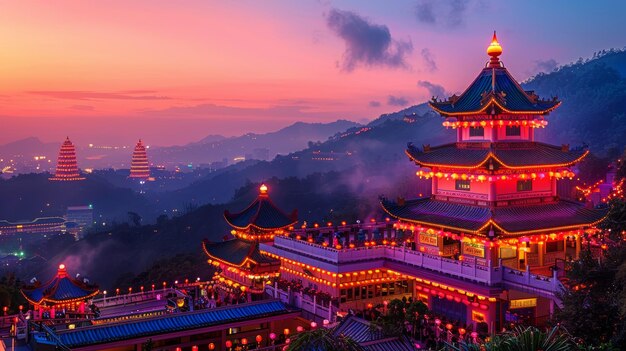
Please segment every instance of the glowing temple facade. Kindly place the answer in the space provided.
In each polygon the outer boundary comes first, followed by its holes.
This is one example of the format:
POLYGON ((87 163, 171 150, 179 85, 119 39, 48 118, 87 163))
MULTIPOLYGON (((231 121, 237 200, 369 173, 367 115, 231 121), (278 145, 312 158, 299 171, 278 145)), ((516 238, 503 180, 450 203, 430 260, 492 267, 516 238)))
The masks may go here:
POLYGON ((587 149, 556 146, 535 141, 534 130, 547 126, 546 116, 561 104, 556 98, 544 100, 531 91, 525 91, 510 74, 499 59, 502 49, 495 35, 487 50, 490 60, 463 94, 451 97, 444 101, 433 98, 429 105, 444 118, 443 126, 451 129, 457 134, 457 142, 445 145, 417 147, 410 143, 406 151, 408 157, 419 166, 417 176, 432 179, 432 197, 393 201, 383 198, 381 204, 388 217, 384 220, 354 225, 333 225, 298 229, 260 245, 261 252, 281 261, 280 281, 266 287, 267 292, 293 302, 293 290, 308 296, 327 309, 315 314, 329 319, 350 309, 363 310, 398 297, 412 297, 426 303, 433 312, 483 330, 499 330, 506 322, 544 323, 559 302, 558 292, 564 288, 559 279, 563 261, 578 258, 582 245, 595 234, 594 226, 606 217, 607 211, 557 197, 557 181, 575 176, 571 168, 588 154, 587 149))
POLYGON ((76 152, 74 144, 70 140, 68 136, 61 146, 58 157, 55 175, 48 179, 52 181, 75 181, 84 180, 79 171, 77 163, 76 152))

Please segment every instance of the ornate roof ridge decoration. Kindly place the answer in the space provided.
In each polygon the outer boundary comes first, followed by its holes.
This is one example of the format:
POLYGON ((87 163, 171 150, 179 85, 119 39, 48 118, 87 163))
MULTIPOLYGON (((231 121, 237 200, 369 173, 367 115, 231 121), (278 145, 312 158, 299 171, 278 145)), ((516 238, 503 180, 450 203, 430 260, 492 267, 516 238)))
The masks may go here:
POLYGON ((585 146, 574 148, 566 146, 557 146, 540 142, 454 142, 433 147, 427 144, 422 151, 411 143, 408 143, 405 152, 410 159, 417 164, 424 167, 444 167, 464 169, 475 169, 485 165, 488 161, 493 160, 508 169, 544 168, 567 167, 579 162, 588 155, 589 151, 585 146))
POLYGON ((269 197, 267 186, 263 183, 260 188, 260 192, 256 199, 242 211, 237 213, 230 213, 227 209, 224 213, 224 217, 229 224, 233 227, 242 230, 246 230, 252 228, 263 231, 282 229, 293 225, 297 223, 298 212, 295 209, 291 214, 287 214, 276 206, 269 197))
POLYGON ((27 300, 34 305, 49 302, 54 304, 59 303, 64 303, 80 301, 96 296, 99 292, 98 286, 94 284, 89 284, 74 278, 70 277, 64 264, 61 264, 55 276, 44 284, 37 282, 30 286, 23 287, 20 291, 27 300))
POLYGON ((546 114, 557 108, 562 103, 555 97, 548 99, 542 99, 532 91, 526 91, 521 86, 511 75, 498 58, 503 51, 494 32, 492 42, 486 51, 491 57, 490 61, 469 86, 460 96, 454 95, 445 100, 440 100, 435 97, 429 102, 430 107, 442 115, 447 117, 451 116, 485 114, 495 115, 499 112, 510 114, 522 114, 541 115, 546 114))
POLYGON ((533 205, 514 205, 503 207, 486 207, 435 200, 431 198, 421 198, 405 201, 403 205, 381 198, 381 205, 384 211, 394 218, 423 225, 466 233, 485 236, 485 232, 492 226, 496 228, 503 234, 507 236, 514 236, 540 233, 548 231, 557 231, 577 229, 581 227, 593 226, 605 219, 608 214, 608 209, 589 209, 583 204, 572 201, 562 200, 548 204, 544 203, 533 205))

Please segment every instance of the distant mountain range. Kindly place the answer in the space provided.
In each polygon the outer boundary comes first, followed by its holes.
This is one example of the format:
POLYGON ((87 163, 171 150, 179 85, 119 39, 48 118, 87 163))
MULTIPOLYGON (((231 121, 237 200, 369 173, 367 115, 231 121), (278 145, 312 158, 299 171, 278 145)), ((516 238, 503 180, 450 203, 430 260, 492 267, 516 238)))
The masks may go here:
MULTIPOLYGON (((344 119, 329 123, 312 123, 298 122, 274 132, 262 134, 249 133, 236 137, 226 137, 219 135, 209 135, 202 139, 182 146, 162 147, 153 147, 148 150, 150 162, 154 164, 166 164, 171 170, 175 165, 202 164, 207 164, 225 159, 231 164, 234 157, 244 157, 249 154, 256 158, 261 157, 271 159, 278 154, 285 154, 306 148, 308 142, 324 141, 335 134, 360 125, 344 119)), ((116 148, 90 147, 86 145, 76 144, 79 166, 83 168, 129 168, 130 159, 134 144, 116 148)), ((0 158, 12 159, 17 157, 30 160, 35 156, 45 156, 55 164, 61 141, 45 143, 35 137, 30 137, 0 146, 0 158)), ((151 141, 145 140, 146 144, 150 145, 151 141)))
POLYGON ((250 133, 237 137, 227 138, 213 135, 205 138, 200 141, 181 146, 154 148, 150 149, 150 156, 153 162, 170 164, 181 163, 207 163, 226 159, 231 163, 235 157, 245 158, 246 155, 251 155, 258 160, 261 155, 267 154, 267 159, 262 156, 262 160, 270 160, 279 154, 287 154, 307 147, 308 142, 324 141, 337 133, 360 125, 357 123, 345 120, 339 120, 331 123, 310 123, 298 122, 274 132, 262 134, 250 133))

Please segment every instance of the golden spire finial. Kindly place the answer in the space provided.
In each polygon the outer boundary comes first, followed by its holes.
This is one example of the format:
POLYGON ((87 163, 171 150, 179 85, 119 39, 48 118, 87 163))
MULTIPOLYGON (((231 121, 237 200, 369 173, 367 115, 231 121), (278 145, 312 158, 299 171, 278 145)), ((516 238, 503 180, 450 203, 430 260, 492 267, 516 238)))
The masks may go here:
POLYGON ((498 57, 501 53, 502 55, 502 48, 497 39, 496 33, 495 29, 494 32, 493 37, 491 43, 488 47, 487 50, 487 54, 491 57, 489 67, 501 67, 501 64, 498 57))
POLYGON ((493 36, 493 37, 490 45, 488 46, 487 50, 487 54, 491 56, 493 57, 491 58, 497 58, 501 53, 502 55, 502 48, 497 39, 496 32, 495 30, 493 36))
POLYGON ((268 188, 265 184, 262 184, 259 189, 261 194, 267 194, 268 188))

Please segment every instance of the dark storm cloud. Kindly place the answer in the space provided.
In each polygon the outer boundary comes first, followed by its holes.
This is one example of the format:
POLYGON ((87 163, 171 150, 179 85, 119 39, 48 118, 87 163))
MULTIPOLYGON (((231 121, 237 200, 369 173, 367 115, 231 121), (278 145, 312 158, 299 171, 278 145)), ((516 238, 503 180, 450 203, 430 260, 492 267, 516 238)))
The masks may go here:
POLYGON ((381 103, 378 101, 370 101, 369 104, 370 107, 377 107, 381 106, 381 103))
POLYGON ((423 50, 422 48, 421 55, 423 60, 428 71, 433 72, 437 70, 437 64, 432 54, 428 48, 424 48, 423 50))
POLYGON ((418 0, 415 6, 415 15, 418 22, 436 26, 443 26, 453 28, 461 26, 464 22, 467 11, 469 0, 418 0))
POLYGON ((387 26, 372 23, 366 19, 353 12, 335 9, 331 9, 326 19, 328 27, 345 42, 345 51, 343 55, 343 59, 340 65, 342 70, 349 72, 354 70, 358 65, 369 66, 381 66, 395 68, 409 68, 405 57, 414 50, 411 41, 403 41, 393 39, 387 26))
POLYGON ((408 99, 404 97, 398 96, 388 95, 387 105, 392 106, 398 106, 400 107, 408 105, 409 103, 408 99))
POLYGON ((548 73, 554 71, 557 67, 558 66, 557 62, 553 59, 549 59, 547 60, 539 60, 535 61, 535 72, 543 72, 548 73))
POLYGON ((444 98, 446 97, 446 93, 444 87, 440 85, 428 81, 422 80, 421 80, 416 84, 420 87, 427 89, 430 95, 436 97, 440 98, 444 98))

